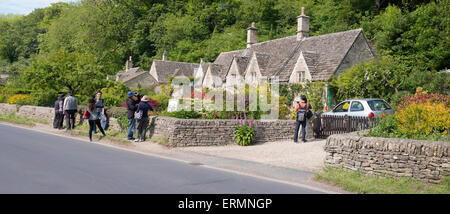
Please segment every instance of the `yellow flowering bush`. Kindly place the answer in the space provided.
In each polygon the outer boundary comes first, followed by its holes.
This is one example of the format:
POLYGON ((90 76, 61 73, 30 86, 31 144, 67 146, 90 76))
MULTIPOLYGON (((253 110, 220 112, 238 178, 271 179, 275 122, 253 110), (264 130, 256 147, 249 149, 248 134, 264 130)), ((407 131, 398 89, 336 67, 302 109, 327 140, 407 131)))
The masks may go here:
POLYGON ((442 133, 444 135, 446 134, 450 124, 450 109, 443 103, 438 103, 427 102, 423 103, 412 103, 396 112, 395 117, 398 123, 398 127, 399 131, 407 134, 420 135, 428 135, 435 131, 442 133))
POLYGON ((29 95, 21 94, 17 94, 12 96, 7 100, 8 105, 9 104, 14 104, 25 105, 30 104, 32 103, 32 99, 29 95))

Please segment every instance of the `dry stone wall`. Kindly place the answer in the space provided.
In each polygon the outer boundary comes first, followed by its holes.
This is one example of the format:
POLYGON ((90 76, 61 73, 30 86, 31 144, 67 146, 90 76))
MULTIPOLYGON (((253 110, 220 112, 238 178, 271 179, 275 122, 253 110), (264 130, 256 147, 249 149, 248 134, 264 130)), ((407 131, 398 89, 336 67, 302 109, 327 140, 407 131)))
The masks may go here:
POLYGON ((331 135, 327 140, 324 148, 327 153, 325 163, 330 166, 338 168, 344 168, 352 170, 357 170, 367 174, 386 174, 394 176, 405 176, 432 183, 439 183, 444 175, 450 175, 450 142, 444 142, 390 138, 361 137, 354 133, 349 134, 331 135))
MULTIPOLYGON (((184 146, 202 146, 221 145, 234 144, 235 142, 233 136, 236 126, 235 120, 208 120, 186 119, 181 119, 166 117, 152 117, 151 120, 152 125, 150 131, 150 137, 166 138, 169 146, 177 147, 184 146)), ((295 121, 291 120, 279 120, 275 121, 255 121, 254 125, 256 138, 256 142, 265 142, 283 140, 292 140, 294 135, 295 127, 295 121)), ((310 122, 307 126, 307 138, 313 138, 312 125, 310 122)), ((301 138, 301 130, 300 134, 299 138, 301 138)))

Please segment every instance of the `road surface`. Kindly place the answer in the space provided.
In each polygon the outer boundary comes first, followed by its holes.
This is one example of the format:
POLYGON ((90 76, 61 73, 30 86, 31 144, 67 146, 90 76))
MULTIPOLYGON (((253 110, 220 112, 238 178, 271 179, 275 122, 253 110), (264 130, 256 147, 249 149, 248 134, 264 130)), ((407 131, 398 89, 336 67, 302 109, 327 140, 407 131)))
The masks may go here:
POLYGON ((210 168, 199 165, 194 165, 184 162, 122 150, 71 138, 38 132, 27 129, 0 124, 0 194, 19 193, 60 193, 64 194, 87 193, 94 193, 107 194, 111 193, 180 194, 232 194, 236 193, 255 194, 295 194, 324 193, 312 188, 302 187, 210 168))

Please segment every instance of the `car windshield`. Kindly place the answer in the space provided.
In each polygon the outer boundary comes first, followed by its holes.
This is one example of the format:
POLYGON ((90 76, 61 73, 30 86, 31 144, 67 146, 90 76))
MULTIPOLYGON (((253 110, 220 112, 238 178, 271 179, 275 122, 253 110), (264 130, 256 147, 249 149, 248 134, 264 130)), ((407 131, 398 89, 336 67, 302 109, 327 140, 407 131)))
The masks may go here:
POLYGON ((368 104, 372 111, 380 111, 388 109, 392 109, 391 108, 387 103, 382 100, 370 100, 372 101, 368 101, 368 104))

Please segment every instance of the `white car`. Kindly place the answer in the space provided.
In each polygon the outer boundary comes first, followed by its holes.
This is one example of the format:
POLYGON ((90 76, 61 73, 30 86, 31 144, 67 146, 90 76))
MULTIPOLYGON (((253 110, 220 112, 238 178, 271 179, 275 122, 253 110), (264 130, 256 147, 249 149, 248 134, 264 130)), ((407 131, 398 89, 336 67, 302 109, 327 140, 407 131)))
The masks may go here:
POLYGON ((321 114, 325 115, 346 116, 344 115, 353 116, 376 117, 378 117, 383 114, 393 114, 393 110, 391 106, 385 101, 381 99, 370 98, 368 99, 358 99, 346 100, 340 103, 335 107, 334 107, 332 111, 321 114))

